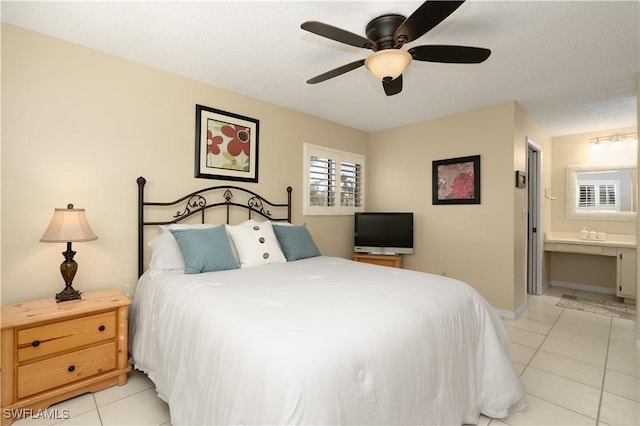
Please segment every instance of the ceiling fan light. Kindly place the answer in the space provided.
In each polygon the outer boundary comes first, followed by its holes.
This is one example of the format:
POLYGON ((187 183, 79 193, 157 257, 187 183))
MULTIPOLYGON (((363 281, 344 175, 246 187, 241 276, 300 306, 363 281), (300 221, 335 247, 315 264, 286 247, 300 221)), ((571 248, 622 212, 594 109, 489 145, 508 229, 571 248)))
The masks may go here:
POLYGON ((412 55, 406 51, 397 49, 388 49, 375 52, 368 56, 365 61, 365 66, 374 76, 380 80, 388 79, 393 80, 401 75, 412 60, 412 55))

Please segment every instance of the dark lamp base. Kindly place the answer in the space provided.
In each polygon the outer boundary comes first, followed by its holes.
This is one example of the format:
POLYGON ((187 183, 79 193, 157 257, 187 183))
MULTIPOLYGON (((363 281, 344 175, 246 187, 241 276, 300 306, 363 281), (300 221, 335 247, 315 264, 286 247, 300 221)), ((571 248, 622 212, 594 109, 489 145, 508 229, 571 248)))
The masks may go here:
POLYGON ((64 290, 56 294, 56 301, 58 302, 81 299, 81 293, 72 287, 72 283, 77 271, 77 264, 73 259, 76 252, 72 250, 72 243, 67 241, 67 250, 62 253, 65 259, 60 266, 60 271, 65 282, 66 286, 64 290))
POLYGON ((81 292, 80 292, 76 290, 70 285, 68 285, 64 290, 59 293, 57 293, 55 298, 57 303, 65 301, 81 299, 81 292))

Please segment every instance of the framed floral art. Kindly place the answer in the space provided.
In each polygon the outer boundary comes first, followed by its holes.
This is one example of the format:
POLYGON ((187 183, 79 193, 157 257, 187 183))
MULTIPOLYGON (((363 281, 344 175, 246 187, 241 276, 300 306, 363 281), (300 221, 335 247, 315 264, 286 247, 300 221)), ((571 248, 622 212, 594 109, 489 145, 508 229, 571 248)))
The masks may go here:
POLYGON ((432 170, 432 204, 480 204, 480 155, 462 157, 433 161, 432 170))
POLYGON ((195 172, 195 178, 203 178, 253 182, 258 182, 258 160, 259 120, 236 114, 196 104, 195 172))

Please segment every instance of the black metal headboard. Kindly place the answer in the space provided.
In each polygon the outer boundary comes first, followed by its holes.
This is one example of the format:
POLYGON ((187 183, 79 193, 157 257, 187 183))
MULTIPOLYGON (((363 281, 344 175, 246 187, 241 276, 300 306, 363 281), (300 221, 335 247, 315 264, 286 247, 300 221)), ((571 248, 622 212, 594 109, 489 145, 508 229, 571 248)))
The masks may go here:
POLYGON ((292 190, 290 186, 286 188, 287 194, 287 203, 273 203, 252 191, 240 187, 227 185, 209 187, 185 195, 177 200, 168 202, 158 202, 144 201, 144 189, 146 182, 145 177, 139 177, 137 181, 138 187, 138 277, 144 272, 144 227, 150 225, 162 225, 180 222, 193 215, 200 213, 200 222, 205 224, 205 211, 211 208, 224 206, 226 210, 226 223, 229 224, 231 205, 248 211, 248 218, 251 219, 253 212, 271 221, 284 221, 291 222, 291 196, 292 190), (145 221, 144 215, 146 207, 152 206, 161 207, 168 207, 175 206, 180 208, 170 219, 161 221, 145 221), (234 190, 248 198, 245 204, 233 202, 234 190), (281 209, 286 208, 287 213, 286 217, 273 215, 269 209, 271 207, 281 209), (211 202, 205 199, 205 195, 219 201, 211 202))

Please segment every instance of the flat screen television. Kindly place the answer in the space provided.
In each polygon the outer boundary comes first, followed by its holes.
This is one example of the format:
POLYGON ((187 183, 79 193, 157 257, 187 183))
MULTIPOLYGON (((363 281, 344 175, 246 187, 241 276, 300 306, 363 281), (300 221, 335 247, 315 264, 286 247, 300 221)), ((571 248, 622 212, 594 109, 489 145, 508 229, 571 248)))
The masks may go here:
POLYGON ((399 254, 413 254, 413 213, 399 212, 361 212, 354 215, 354 252, 390 255, 399 254))

